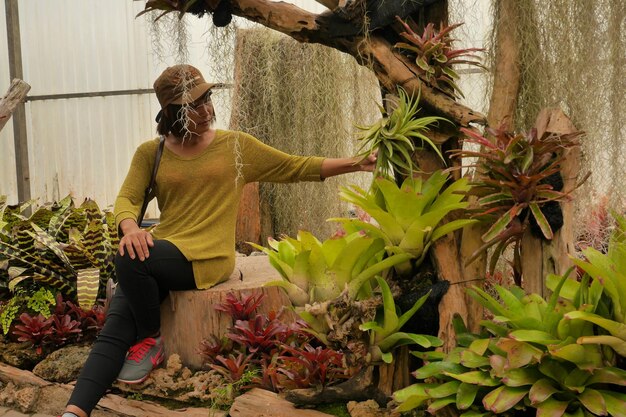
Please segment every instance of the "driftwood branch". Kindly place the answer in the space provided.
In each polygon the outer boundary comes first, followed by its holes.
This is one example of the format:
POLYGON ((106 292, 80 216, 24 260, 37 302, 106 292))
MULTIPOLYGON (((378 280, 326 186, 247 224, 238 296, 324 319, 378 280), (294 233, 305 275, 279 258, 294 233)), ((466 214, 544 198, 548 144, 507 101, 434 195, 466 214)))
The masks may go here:
POLYGON ((347 0, 314 0, 318 3, 323 5, 328 8, 328 9, 333 10, 339 7, 344 7, 346 3, 347 0))
MULTIPOLYGON (((330 11, 319 14, 312 13, 289 3, 266 0, 232 0, 233 14, 285 34, 300 42, 309 43, 318 43, 352 55, 362 65, 371 67, 384 88, 395 92, 397 86, 401 86, 414 95, 420 90, 423 107, 435 113, 441 115, 462 126, 466 126, 473 122, 482 124, 486 120, 485 116, 462 105, 446 95, 435 90, 423 83, 417 76, 416 64, 409 59, 394 51, 393 45, 376 33, 371 33, 365 38, 362 33, 362 22, 357 19, 353 21, 330 11)), ((341 0, 318 0, 324 3, 341 5, 341 0)))
POLYGON ((314 388, 304 389, 297 389, 286 391, 285 398, 289 401, 298 405, 315 405, 349 400, 356 401, 361 401, 373 399, 381 405, 385 405, 388 400, 387 396, 376 387, 374 375, 374 367, 370 366, 363 369, 356 375, 343 383, 336 385, 319 389, 314 388))
POLYGON ((18 79, 14 79, 11 84, 5 96, 0 101, 0 131, 1 131, 18 105, 24 101, 30 88, 30 85, 23 81, 18 79))

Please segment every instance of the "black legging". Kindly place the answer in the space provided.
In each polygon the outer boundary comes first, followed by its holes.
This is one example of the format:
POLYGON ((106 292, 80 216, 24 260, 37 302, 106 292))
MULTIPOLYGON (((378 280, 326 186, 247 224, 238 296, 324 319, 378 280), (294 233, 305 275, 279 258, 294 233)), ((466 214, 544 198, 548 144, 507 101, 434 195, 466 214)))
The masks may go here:
POLYGON ((137 257, 133 260, 127 254, 123 256, 117 255, 115 261, 116 272, 118 287, 108 309, 105 324, 96 340, 78 379, 68 404, 75 405, 89 414, 119 374, 129 348, 137 341, 154 334, 160 330, 160 305, 171 290, 178 291, 196 289, 192 265, 172 243, 164 240, 154 240, 154 246, 150 250, 149 257, 142 262, 137 257))

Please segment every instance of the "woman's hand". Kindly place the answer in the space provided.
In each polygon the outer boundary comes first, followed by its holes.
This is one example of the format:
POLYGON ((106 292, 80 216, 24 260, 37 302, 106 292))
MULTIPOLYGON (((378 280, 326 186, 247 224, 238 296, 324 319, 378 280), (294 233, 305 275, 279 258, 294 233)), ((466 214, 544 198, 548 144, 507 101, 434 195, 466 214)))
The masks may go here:
POLYGON ((130 219, 126 219, 119 223, 123 234, 123 236, 119 245, 119 252, 121 256, 124 256, 127 252, 131 259, 135 259, 137 255, 142 262, 149 257, 149 248, 154 246, 152 235, 148 232, 138 226, 134 220, 130 219))
POLYGON ((362 171, 372 172, 375 168, 377 159, 377 151, 375 151, 365 158, 358 157, 346 158, 326 158, 322 163, 320 176, 323 179, 334 176, 353 172, 362 171))
POLYGON ((376 166, 377 158, 377 150, 376 150, 365 158, 366 159, 357 160, 355 164, 356 165, 357 165, 360 171, 362 171, 373 172, 376 166))

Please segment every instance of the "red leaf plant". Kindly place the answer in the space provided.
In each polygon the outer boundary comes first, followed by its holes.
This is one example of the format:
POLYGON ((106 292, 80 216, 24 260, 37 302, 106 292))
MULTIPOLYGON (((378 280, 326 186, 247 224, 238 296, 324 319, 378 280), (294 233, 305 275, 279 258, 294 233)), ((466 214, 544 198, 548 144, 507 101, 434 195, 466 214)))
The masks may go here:
POLYGON ((288 336, 291 332, 289 326, 273 317, 262 315, 258 315, 250 320, 237 320, 227 337, 234 341, 239 343, 247 348, 249 352, 254 353, 258 351, 261 353, 268 353, 276 347, 277 343, 285 341, 288 336))
POLYGON ((287 381, 283 384, 286 389, 304 388, 315 386, 325 386, 340 379, 344 379, 350 376, 344 368, 343 357, 343 353, 321 346, 314 347, 307 343, 299 347, 293 347, 283 344, 284 354, 278 357, 278 371, 286 377, 287 381))
POLYGON ((47 318, 47 319, 41 314, 34 316, 32 316, 27 313, 22 313, 19 317, 19 319, 22 324, 16 324, 12 333, 18 337, 18 341, 23 342, 30 342, 36 349, 38 354, 42 354, 42 348, 44 344, 49 342, 49 338, 53 331, 52 329, 53 317, 47 318))
POLYGON ((521 239, 531 222, 538 226, 545 239, 552 239, 554 231, 544 212, 544 206, 571 199, 570 193, 580 185, 582 181, 569 190, 562 190, 551 183, 562 182, 560 172, 565 150, 579 145, 578 138, 583 132, 564 134, 546 133, 539 137, 536 129, 521 133, 508 132, 503 127, 499 129, 487 128, 487 132, 493 140, 489 139, 470 129, 460 128, 466 136, 463 142, 472 143, 479 146, 481 150, 460 149, 452 152, 453 156, 465 158, 477 158, 476 164, 463 166, 477 168, 477 176, 473 182, 470 193, 478 197, 478 207, 471 216, 488 224, 488 231, 481 236, 484 243, 468 260, 469 264, 482 253, 495 245, 490 261, 489 274, 493 275, 498 259, 508 246, 513 245, 514 253, 513 269, 516 285, 521 275, 521 239), (552 179, 558 175, 558 181, 552 179))
POLYGON ((229 381, 233 383, 239 381, 250 366, 253 355, 252 353, 246 356, 244 353, 240 353, 236 356, 232 353, 227 356, 218 355, 215 359, 215 363, 209 364, 208 366, 220 374, 229 381))
POLYGON ((216 310, 226 312, 232 317, 234 321, 241 320, 250 320, 256 312, 256 310, 265 296, 263 293, 252 294, 244 297, 240 300, 232 293, 228 293, 224 302, 215 307, 216 310))
POLYGON ((479 52, 485 50, 481 48, 453 49, 452 45, 454 40, 450 35, 451 31, 463 24, 461 23, 448 26, 441 25, 438 32, 433 23, 427 24, 421 36, 417 33, 405 22, 397 16, 398 21, 403 25, 405 32, 399 33, 407 42, 396 43, 395 47, 402 50, 415 61, 420 78, 433 87, 438 89, 448 95, 453 97, 464 96, 455 81, 460 77, 452 66, 460 64, 470 65, 483 68, 483 66, 471 52, 479 52))
POLYGON ((203 358, 203 362, 210 365, 216 363, 216 358, 221 355, 225 355, 233 350, 233 344, 231 340, 225 337, 223 338, 219 338, 214 335, 210 335, 208 338, 203 340, 199 349, 198 352, 201 356, 203 358))
POLYGON ((67 314, 62 316, 56 315, 51 316, 53 320, 52 331, 49 337, 52 343, 53 343, 58 347, 66 344, 74 338, 79 338, 82 332, 81 324, 78 320, 73 320, 70 315, 67 314))

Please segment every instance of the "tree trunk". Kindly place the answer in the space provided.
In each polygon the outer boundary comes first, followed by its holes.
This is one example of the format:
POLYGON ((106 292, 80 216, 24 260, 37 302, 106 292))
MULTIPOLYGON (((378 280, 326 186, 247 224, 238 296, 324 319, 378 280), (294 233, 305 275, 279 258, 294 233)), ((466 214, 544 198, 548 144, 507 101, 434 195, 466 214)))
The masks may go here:
POLYGON ((30 85, 23 81, 18 79, 14 79, 11 84, 5 96, 0 101, 0 132, 2 130, 17 106, 24 101, 30 88, 30 85))
MULTIPOLYGON (((281 279, 275 269, 271 267, 267 256, 252 256, 250 257, 238 257, 235 270, 228 281, 206 290, 172 291, 161 307, 161 331, 164 341, 166 358, 175 353, 179 355, 183 365, 192 369, 202 369, 202 357, 198 352, 202 341, 213 335, 220 338, 226 335, 233 324, 232 317, 227 313, 215 310, 216 306, 224 302, 227 294, 234 293, 238 298, 255 293, 263 293, 265 297, 257 310, 259 313, 278 312, 284 307, 289 307, 291 302, 283 290, 276 286, 264 287, 265 282, 281 279)), ((283 321, 293 322, 297 316, 292 310, 284 309, 283 321)))
POLYGON ((332 417, 331 415, 314 410, 298 409, 290 402, 284 399, 278 394, 265 390, 257 388, 253 389, 236 398, 229 411, 230 417, 290 417, 294 416, 309 417, 332 417))
POLYGON ((261 225, 259 187, 259 183, 249 183, 244 186, 243 193, 240 201, 236 229, 236 248, 240 253, 250 254, 252 247, 247 242, 261 244, 261 225))
MULTIPOLYGON (((342 13, 329 11, 319 14, 309 12, 289 3, 266 0, 230 0, 233 7, 233 14, 283 33, 300 42, 322 44, 349 54, 361 64, 372 68, 382 85, 389 91, 394 91, 398 86, 402 86, 411 94, 421 93, 421 103, 435 113, 441 115, 462 126, 467 126, 472 122, 485 124, 485 116, 468 108, 442 93, 421 82, 418 77, 416 63, 396 52, 392 43, 384 39, 382 29, 365 35, 361 34, 365 15, 352 16, 352 20, 344 17, 342 13), (348 27, 350 36, 341 33, 338 29, 348 27)), ((158 9, 163 6, 163 2, 149 0, 146 4, 146 8, 158 9)), ((383 29, 397 33, 390 24, 383 29)))

